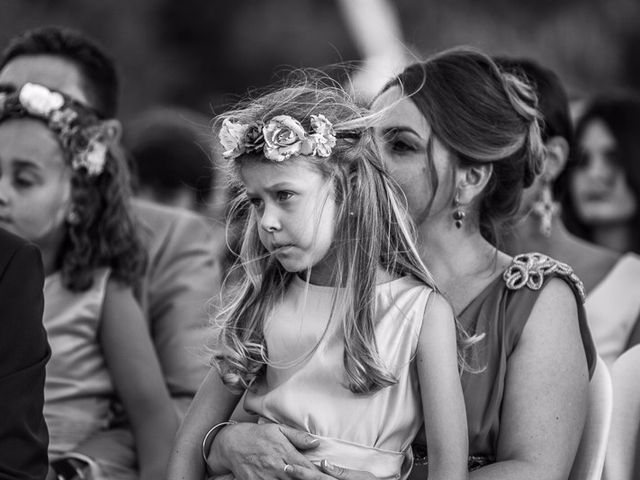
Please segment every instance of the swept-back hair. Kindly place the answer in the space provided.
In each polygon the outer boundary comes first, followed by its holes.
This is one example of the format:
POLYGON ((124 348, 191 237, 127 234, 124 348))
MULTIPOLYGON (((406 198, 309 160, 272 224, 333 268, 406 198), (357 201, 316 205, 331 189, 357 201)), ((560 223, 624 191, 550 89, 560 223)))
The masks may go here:
MULTIPOLYGON (((421 260, 415 245, 413 230, 401 195, 383 167, 370 126, 372 119, 367 110, 357 106, 341 87, 321 81, 308 81, 301 85, 284 88, 245 103, 218 118, 218 125, 227 118, 239 123, 266 122, 278 115, 288 115, 299 121, 307 131, 311 131, 310 116, 322 114, 333 124, 338 140, 329 157, 295 156, 278 164, 287 169, 287 163, 305 162, 329 181, 332 187, 331 200, 336 202, 335 234, 331 248, 335 251, 336 267, 331 283, 342 288, 335 288, 331 318, 341 318, 344 341, 344 362, 348 388, 355 393, 374 392, 397 381, 381 360, 376 347, 374 314, 376 284, 381 267, 395 277, 409 275, 435 289, 433 279, 421 260)), ((230 388, 245 389, 262 372, 268 361, 263 329, 265 320, 296 274, 286 271, 259 241, 256 212, 249 207, 243 185, 236 185, 238 193, 234 210, 244 212, 243 239, 238 261, 243 274, 227 306, 218 315, 221 324, 220 343, 222 350, 214 358, 224 381, 230 388)), ((262 153, 244 154, 231 163, 232 173, 247 162, 268 162, 262 153)), ((460 340, 464 340, 464 333, 459 329, 460 340)))
MULTIPOLYGON (((459 47, 439 53, 424 61, 410 65, 386 86, 383 91, 395 86, 402 88, 404 93, 416 106, 431 127, 433 134, 448 150, 460 166, 492 164, 492 172, 488 183, 473 206, 481 234, 494 245, 499 245, 501 231, 515 220, 523 190, 530 185, 541 168, 544 151, 540 130, 541 117, 537 108, 537 97, 533 88, 525 80, 507 72, 503 72, 489 56, 470 48, 459 47)), ((434 193, 438 187, 438 177, 429 154, 429 165, 434 193)))

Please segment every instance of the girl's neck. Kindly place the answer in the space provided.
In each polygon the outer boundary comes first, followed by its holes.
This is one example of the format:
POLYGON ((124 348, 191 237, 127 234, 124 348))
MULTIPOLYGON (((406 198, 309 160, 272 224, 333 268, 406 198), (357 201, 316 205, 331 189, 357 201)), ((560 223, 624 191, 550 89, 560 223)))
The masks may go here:
POLYGON ((593 229, 592 236, 593 242, 618 252, 624 253, 630 250, 631 242, 631 232, 627 223, 620 223, 619 224, 609 225, 593 229))
POLYGON ((36 243, 40 250, 42 259, 45 276, 48 276, 56 272, 59 268, 58 262, 61 248, 64 240, 64 232, 62 232, 59 238, 47 238, 36 243))

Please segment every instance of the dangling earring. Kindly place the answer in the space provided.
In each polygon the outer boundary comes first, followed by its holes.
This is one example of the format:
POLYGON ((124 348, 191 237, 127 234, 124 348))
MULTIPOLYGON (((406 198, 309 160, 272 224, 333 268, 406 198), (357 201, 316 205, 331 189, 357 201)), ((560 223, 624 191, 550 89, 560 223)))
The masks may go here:
POLYGON ((454 199, 455 210, 453 214, 454 223, 456 228, 459 229, 462 227, 462 223, 466 215, 466 214, 462 208, 459 199, 459 192, 456 192, 454 199))
POLYGON ((73 226, 78 224, 80 221, 80 216, 75 206, 71 206, 70 210, 69 211, 66 216, 66 221, 68 224, 73 226))
POLYGON ((553 217, 559 213, 560 207, 558 203, 553 201, 553 196, 551 186, 551 178, 547 175, 543 175, 541 178, 542 186, 537 200, 533 203, 532 210, 539 218, 539 230, 541 234, 548 238, 550 237, 552 230, 552 223, 553 217))

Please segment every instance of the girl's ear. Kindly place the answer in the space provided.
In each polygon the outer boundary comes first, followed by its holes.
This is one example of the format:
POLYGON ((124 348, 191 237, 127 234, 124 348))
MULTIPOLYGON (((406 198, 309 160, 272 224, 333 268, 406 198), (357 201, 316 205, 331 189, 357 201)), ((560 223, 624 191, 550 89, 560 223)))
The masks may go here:
POLYGON ((489 182, 493 169, 492 163, 486 161, 486 163, 465 167, 458 167, 456 174, 456 191, 459 195, 458 199, 461 205, 468 205, 480 194, 489 182))
POLYGON ((122 125, 120 121, 116 119, 108 119, 110 120, 103 121, 101 125, 102 133, 102 137, 104 141, 107 145, 116 145, 120 143, 122 135, 122 125))

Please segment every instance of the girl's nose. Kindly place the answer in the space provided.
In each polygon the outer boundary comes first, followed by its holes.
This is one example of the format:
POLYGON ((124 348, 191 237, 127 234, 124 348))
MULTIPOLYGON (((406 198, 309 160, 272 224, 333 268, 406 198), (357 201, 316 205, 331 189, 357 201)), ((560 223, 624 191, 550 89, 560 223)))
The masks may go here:
POLYGON ((6 182, 2 176, 0 176, 0 205, 7 205, 8 201, 8 189, 6 183, 6 182))
POLYGON ((278 218, 274 210, 266 207, 261 218, 260 225, 263 230, 269 233, 271 233, 279 230, 281 226, 278 218))

